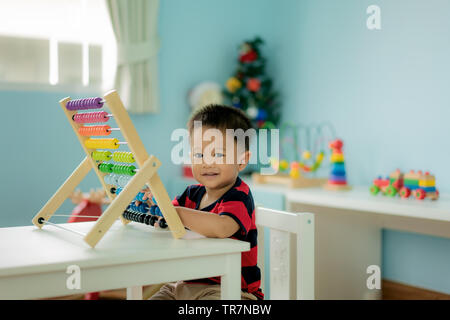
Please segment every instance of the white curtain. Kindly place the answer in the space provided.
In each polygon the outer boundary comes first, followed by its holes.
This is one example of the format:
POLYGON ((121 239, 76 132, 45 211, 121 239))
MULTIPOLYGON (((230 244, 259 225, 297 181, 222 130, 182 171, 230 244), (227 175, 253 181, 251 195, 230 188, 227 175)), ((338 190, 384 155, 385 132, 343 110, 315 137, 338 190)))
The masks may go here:
POLYGON ((157 113, 159 110, 157 62, 157 55, 159 47, 159 39, 157 33, 157 23, 159 0, 106 0, 111 20, 117 43, 118 55, 115 83, 115 88, 123 99, 125 106, 130 113, 157 113))

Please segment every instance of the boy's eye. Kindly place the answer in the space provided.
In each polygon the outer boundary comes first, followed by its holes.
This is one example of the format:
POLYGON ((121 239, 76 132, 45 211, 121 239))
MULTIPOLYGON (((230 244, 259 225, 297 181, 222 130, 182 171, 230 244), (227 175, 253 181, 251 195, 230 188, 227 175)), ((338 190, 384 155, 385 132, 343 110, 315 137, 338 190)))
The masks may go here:
POLYGON ((194 157, 197 158, 202 158, 203 157, 202 153, 194 153, 194 157))

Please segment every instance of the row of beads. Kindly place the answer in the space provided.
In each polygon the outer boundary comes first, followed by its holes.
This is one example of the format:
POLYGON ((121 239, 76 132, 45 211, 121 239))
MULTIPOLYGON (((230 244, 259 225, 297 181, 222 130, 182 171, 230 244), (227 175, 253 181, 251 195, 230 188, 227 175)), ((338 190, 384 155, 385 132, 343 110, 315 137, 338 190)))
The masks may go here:
MULTIPOLYGON (((147 199, 144 200, 143 198, 145 194, 146 193, 140 192, 135 196, 134 200, 137 201, 144 201, 149 200, 147 199)), ((116 188, 111 188, 111 193, 118 195, 120 194, 120 193, 123 189, 123 187, 120 187, 116 188)))
POLYGON ((98 126, 83 126, 78 129, 79 134, 82 136, 106 136, 111 134, 111 127, 107 125, 100 125, 98 126))
POLYGON ((135 204, 135 202, 131 202, 127 209, 129 209, 133 211, 144 213, 147 213, 149 211, 149 207, 147 203, 145 202, 143 202, 138 205, 135 204))
MULTIPOLYGON (((67 102, 66 107, 67 110, 71 111, 102 108, 104 103, 101 97, 95 97, 93 98, 76 99, 67 102)), ((104 111, 99 111, 101 112, 96 112, 78 113, 72 116, 73 121, 77 123, 85 123, 108 122, 110 115, 104 111)), ((103 134, 94 134, 97 135, 105 135, 103 134)), ((103 133, 109 133, 103 131, 103 133)))
POLYGON ((85 140, 85 144, 86 148, 91 149, 118 149, 119 145, 119 140, 115 138, 111 138, 113 139, 89 139, 85 140))
POLYGON ((132 176, 135 175, 136 171, 136 167, 132 165, 121 165, 109 163, 102 163, 98 165, 98 169, 102 172, 107 173, 112 173, 124 175, 128 175, 132 176))
POLYGON ((132 163, 136 161, 135 160, 132 153, 130 152, 119 151, 112 153, 108 151, 95 151, 91 153, 92 158, 97 161, 108 161, 112 160, 118 162, 128 163, 132 163))
POLYGON ((103 107, 103 103, 102 98, 98 97, 94 97, 96 98, 91 98, 77 99, 69 101, 66 105, 66 109, 72 111, 76 110, 95 109, 101 108, 103 107))
POLYGON ((105 183, 109 185, 113 185, 117 186, 121 188, 124 188, 132 178, 132 176, 125 175, 109 174, 110 175, 106 175, 104 178, 105 183))
MULTIPOLYGON (((149 225, 154 226, 155 222, 158 221, 158 217, 156 216, 138 212, 128 209, 124 211, 123 216, 124 218, 128 220, 146 224, 149 225)), ((159 220, 159 226, 162 228, 167 228, 167 224, 164 218, 163 218, 159 220)))
POLYGON ((77 123, 81 124, 86 123, 91 123, 106 122, 108 121, 110 116, 107 112, 103 111, 99 111, 101 112, 78 113, 74 115, 73 115, 72 119, 77 123))
MULTIPOLYGON (((152 205, 150 208, 150 214, 158 216, 163 217, 162 213, 160 209, 157 205, 152 205)), ((148 200, 143 200, 144 193, 140 192, 135 196, 134 201, 140 201, 142 202, 148 200)), ((112 188, 111 191, 111 193, 118 195, 119 195, 123 188, 112 188)), ((154 197, 152 198, 152 202, 156 204, 156 201, 154 197)), ((143 212, 147 212, 148 210, 148 205, 145 205, 147 206, 143 206, 147 209, 143 212)), ((142 211, 134 209, 131 210, 142 212, 142 211)))

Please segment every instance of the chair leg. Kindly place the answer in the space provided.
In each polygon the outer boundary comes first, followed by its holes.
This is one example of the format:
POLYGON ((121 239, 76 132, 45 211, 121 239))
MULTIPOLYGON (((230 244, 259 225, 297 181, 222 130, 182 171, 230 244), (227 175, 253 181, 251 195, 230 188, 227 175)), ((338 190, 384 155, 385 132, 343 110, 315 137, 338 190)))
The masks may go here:
POLYGON ((127 288, 127 300, 142 300, 143 296, 143 287, 141 286, 133 286, 135 287, 131 287, 127 288))

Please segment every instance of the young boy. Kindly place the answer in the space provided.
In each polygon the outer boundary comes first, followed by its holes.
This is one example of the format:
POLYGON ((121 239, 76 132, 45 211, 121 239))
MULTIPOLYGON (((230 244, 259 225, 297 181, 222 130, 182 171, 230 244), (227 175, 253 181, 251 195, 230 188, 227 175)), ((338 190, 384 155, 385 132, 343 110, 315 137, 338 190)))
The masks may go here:
MULTIPOLYGON (((263 294, 260 288, 260 271, 257 265, 257 232, 255 222, 255 208, 253 198, 249 188, 237 175, 245 168, 250 158, 249 141, 244 133, 252 127, 250 120, 240 109, 219 105, 208 105, 194 112, 188 123, 188 128, 190 136, 192 168, 193 176, 200 183, 188 186, 184 192, 172 201, 184 225, 191 230, 208 237, 237 239, 250 242, 250 251, 242 253, 241 264, 241 298, 252 300, 263 299, 263 294), (234 133, 228 129, 234 129, 234 133)), ((178 299, 182 300, 195 299, 220 299, 220 277, 188 281, 181 281, 164 285, 151 299, 159 300, 178 299)))

